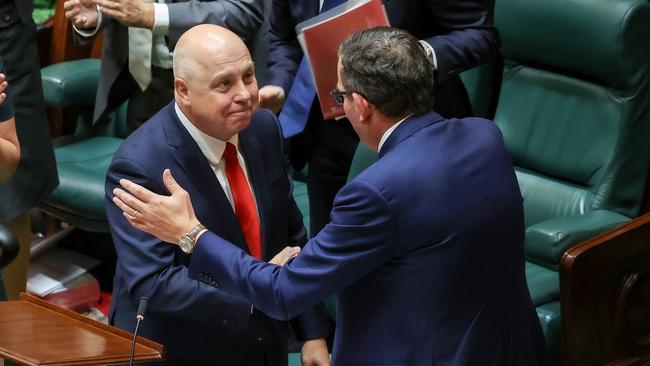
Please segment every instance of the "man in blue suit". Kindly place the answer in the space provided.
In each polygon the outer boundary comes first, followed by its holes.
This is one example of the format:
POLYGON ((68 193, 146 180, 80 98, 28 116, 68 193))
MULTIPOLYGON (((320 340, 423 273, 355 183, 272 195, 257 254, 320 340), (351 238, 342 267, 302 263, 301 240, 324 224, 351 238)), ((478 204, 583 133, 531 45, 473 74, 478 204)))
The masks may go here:
MULTIPOLYGON (((333 92, 363 143, 379 152, 379 160, 342 188, 335 200, 330 222, 291 260, 281 267, 256 260, 217 234, 205 231, 194 247, 190 273, 229 292, 241 294, 269 315, 282 320, 292 317, 331 294, 337 293, 337 328, 332 361, 334 365, 544 365, 544 339, 525 281, 523 243, 524 228, 522 200, 512 164, 498 128, 490 121, 478 118, 446 119, 429 110, 433 74, 419 41, 404 31, 384 27, 354 33, 339 49, 339 90, 333 92)), ((169 242, 198 223, 181 188, 170 181, 171 197, 158 196, 125 180, 121 184, 135 195, 117 189, 115 201, 134 225, 169 242)))
MULTIPOLYGON (((108 172, 106 192, 109 201, 120 178, 130 179, 156 192, 166 192, 161 177, 164 168, 170 168, 186 188, 190 197, 201 204, 196 207, 196 214, 210 231, 223 236, 245 251, 255 253, 261 260, 268 260, 287 243, 303 245, 306 237, 301 214, 292 198, 281 147, 281 135, 276 117, 269 110, 258 109, 257 85, 250 55, 239 37, 224 28, 214 25, 199 25, 180 37, 174 55, 175 101, 164 108, 128 138, 115 155, 108 172)), ((166 365, 250 365, 287 366, 288 323, 271 319, 241 298, 188 277, 188 264, 196 258, 130 226, 121 211, 108 201, 107 212, 118 257, 109 322, 119 327, 133 332, 139 300, 144 296, 148 297, 148 313, 139 333, 166 346, 166 365)), ((292 318, 291 325, 299 338, 306 341, 303 347, 303 359, 307 365, 325 365, 329 363, 324 337, 327 333, 328 315, 323 308, 308 310, 292 318)))
MULTIPOLYGON (((260 103, 276 112, 282 107, 282 112, 279 117, 285 137, 290 137, 289 154, 295 169, 301 169, 304 164, 308 163, 307 183, 309 196, 310 220, 310 231, 313 236, 327 224, 335 195, 346 181, 352 157, 359 140, 347 119, 324 121, 321 112, 309 70, 304 64, 302 50, 296 38, 295 25, 345 1, 341 0, 274 0, 270 21, 271 27, 269 54, 269 85, 260 89, 260 103)), ((434 110, 446 118, 461 118, 473 115, 467 93, 458 75, 462 72, 484 63, 498 54, 499 44, 497 31, 493 25, 494 0, 383 0, 391 26, 406 30, 421 40, 424 47, 428 50, 436 72, 435 83, 434 110)))

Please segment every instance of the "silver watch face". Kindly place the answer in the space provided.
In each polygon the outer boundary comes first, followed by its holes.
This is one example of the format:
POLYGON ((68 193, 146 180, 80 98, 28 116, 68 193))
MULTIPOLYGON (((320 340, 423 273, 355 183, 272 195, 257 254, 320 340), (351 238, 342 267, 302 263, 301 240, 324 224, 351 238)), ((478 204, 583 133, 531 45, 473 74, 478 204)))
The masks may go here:
POLYGON ((179 245, 182 251, 186 253, 190 253, 192 249, 192 239, 186 235, 185 235, 181 237, 179 241, 179 245))

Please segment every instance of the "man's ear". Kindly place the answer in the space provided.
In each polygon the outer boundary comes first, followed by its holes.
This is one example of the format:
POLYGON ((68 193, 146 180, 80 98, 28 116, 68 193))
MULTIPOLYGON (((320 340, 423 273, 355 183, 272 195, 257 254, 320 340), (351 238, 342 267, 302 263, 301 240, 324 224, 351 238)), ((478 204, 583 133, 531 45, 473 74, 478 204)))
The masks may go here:
POLYGON ((190 104, 189 90, 188 85, 186 81, 178 77, 176 77, 173 82, 176 99, 177 103, 185 106, 189 106, 190 104))
POLYGON ((373 113, 375 113, 375 106, 371 103, 364 97, 360 94, 353 92, 352 97, 353 102, 359 114, 360 122, 368 122, 373 113))

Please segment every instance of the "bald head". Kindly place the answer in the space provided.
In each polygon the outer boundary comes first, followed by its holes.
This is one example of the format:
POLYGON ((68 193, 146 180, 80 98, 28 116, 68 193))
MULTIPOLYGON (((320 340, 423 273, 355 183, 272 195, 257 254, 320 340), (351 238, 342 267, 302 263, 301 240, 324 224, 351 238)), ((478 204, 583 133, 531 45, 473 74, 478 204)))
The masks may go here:
POLYGON ((174 74, 174 92, 176 104, 188 120, 203 132, 215 138, 226 141, 248 126, 259 102, 258 89, 253 63, 248 49, 239 37, 230 31, 220 26, 204 24, 193 27, 182 35, 176 45, 173 62, 174 74))
POLYGON ((245 52, 249 58, 248 49, 240 38, 236 34, 225 28, 217 25, 209 24, 201 24, 191 28, 182 35, 179 39, 174 50, 173 65, 174 77, 179 77, 189 82, 193 80, 208 68, 209 69, 214 67, 214 61, 222 59, 227 60, 231 58, 233 54, 240 55, 245 52))

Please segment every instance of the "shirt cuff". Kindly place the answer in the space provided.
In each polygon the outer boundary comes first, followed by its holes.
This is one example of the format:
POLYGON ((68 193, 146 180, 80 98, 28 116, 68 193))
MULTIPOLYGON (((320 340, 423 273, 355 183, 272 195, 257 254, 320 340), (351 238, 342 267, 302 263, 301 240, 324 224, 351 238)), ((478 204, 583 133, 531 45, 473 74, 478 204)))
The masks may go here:
POLYGON ((159 3, 153 3, 154 9, 154 24, 152 30, 152 34, 163 35, 167 35, 169 32, 169 20, 170 22, 169 13, 169 9, 167 4, 159 3))
POLYGON ((103 15, 101 11, 100 10, 99 5, 95 5, 98 13, 98 17, 96 27, 93 29, 80 29, 73 25, 73 29, 80 35, 84 37, 92 37, 97 34, 100 28, 102 20, 103 15))

